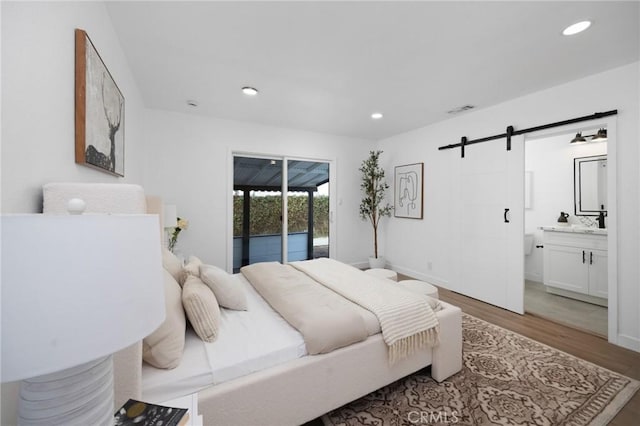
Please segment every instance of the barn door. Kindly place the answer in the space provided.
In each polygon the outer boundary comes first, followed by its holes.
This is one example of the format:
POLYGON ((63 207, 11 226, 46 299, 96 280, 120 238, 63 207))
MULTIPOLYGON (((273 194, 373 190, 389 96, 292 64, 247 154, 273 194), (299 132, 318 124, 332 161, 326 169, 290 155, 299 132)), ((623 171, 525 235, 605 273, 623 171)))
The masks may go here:
POLYGON ((523 136, 512 138, 511 150, 507 152, 504 141, 497 140, 465 147, 465 157, 461 158, 459 149, 450 150, 450 160, 453 170, 451 212, 451 252, 452 289, 463 294, 518 313, 523 313, 523 288, 524 266, 523 240, 524 236, 524 163, 523 136))

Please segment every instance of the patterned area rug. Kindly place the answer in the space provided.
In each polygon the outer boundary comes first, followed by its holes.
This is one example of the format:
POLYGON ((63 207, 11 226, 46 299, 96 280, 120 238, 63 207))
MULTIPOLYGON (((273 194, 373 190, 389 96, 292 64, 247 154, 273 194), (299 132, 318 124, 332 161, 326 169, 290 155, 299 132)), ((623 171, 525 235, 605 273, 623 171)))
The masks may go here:
POLYGON ((613 372, 471 316, 463 314, 463 370, 440 384, 430 377, 428 369, 422 370, 329 413, 322 418, 326 425, 444 425, 448 424, 467 425, 606 425, 640 387, 640 382, 613 372))

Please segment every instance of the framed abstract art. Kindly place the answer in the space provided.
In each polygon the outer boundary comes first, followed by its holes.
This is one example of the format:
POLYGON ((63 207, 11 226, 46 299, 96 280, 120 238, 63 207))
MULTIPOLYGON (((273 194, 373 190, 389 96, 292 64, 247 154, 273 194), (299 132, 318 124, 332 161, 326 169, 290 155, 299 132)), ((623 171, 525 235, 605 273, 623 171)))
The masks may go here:
POLYGON ((416 163, 395 167, 394 182, 394 216, 400 218, 423 219, 423 171, 424 163, 416 163))
POLYGON ((83 164, 117 176, 124 176, 124 133, 125 99, 87 34, 82 29, 75 29, 75 157, 76 163, 83 164))

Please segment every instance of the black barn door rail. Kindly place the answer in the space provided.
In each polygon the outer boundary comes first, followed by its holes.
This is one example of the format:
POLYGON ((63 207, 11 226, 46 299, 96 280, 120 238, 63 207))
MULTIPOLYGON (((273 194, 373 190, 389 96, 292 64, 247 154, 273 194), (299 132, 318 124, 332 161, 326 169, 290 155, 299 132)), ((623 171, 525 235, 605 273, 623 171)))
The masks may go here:
POLYGON ((597 112, 591 115, 579 117, 567 120, 547 124, 528 128, 520 130, 514 130, 514 126, 508 126, 505 133, 495 135, 477 139, 469 140, 465 137, 462 137, 460 143, 452 144, 439 147, 438 150, 443 150, 461 147, 461 157, 464 158, 466 146, 470 145, 499 139, 506 138, 506 149, 511 151, 511 137, 514 136, 523 134, 576 123, 605 117, 618 114, 617 109, 604 112, 597 112))

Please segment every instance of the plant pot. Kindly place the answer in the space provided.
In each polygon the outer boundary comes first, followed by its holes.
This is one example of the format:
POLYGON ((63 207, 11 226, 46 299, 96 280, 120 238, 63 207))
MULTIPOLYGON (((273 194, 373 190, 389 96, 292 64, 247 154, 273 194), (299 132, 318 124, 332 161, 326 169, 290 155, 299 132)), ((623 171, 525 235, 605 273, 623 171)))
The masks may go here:
POLYGON ((371 269, 378 268, 384 268, 386 264, 386 259, 382 256, 378 256, 380 257, 369 257, 369 265, 371 269))

